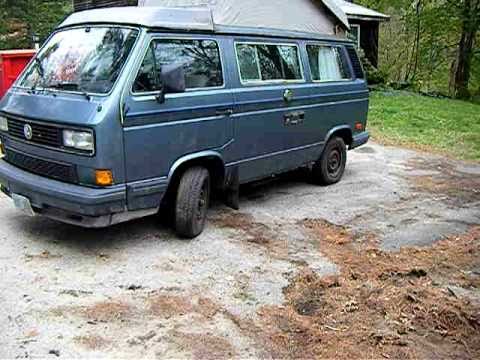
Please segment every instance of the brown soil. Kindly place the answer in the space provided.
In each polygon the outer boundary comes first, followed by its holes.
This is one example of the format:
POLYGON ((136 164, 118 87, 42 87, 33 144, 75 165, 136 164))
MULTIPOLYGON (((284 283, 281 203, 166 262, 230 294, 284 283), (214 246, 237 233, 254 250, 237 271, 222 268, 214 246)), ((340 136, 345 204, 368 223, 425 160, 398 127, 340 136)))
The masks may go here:
POLYGON ((226 339, 209 334, 195 334, 173 331, 169 336, 169 340, 176 344, 181 350, 190 353, 192 358, 197 359, 231 359, 235 356, 235 352, 231 344, 226 339))
POLYGON ((96 335, 88 335, 84 336, 75 337, 74 342, 78 345, 88 350, 92 350, 92 351, 105 349, 106 348, 110 345, 111 345, 111 341, 107 340, 100 336, 96 335))
POLYGON ((39 336, 39 334, 38 330, 34 329, 35 330, 31 330, 25 333, 24 337, 27 339, 34 338, 39 336))
POLYGON ((99 302, 92 306, 80 309, 81 314, 86 318, 90 320, 104 322, 109 322, 120 321, 130 317, 133 313, 133 309, 130 305, 120 302, 99 302))
POLYGON ((250 243, 262 245, 268 245, 272 240, 271 234, 272 230, 264 224, 255 221, 253 216, 246 214, 223 211, 211 221, 217 226, 223 228, 227 228, 239 230, 245 232, 245 241, 250 243))
POLYGON ((71 314, 73 315, 82 317, 88 321, 97 322, 122 322, 132 318, 135 313, 135 309, 131 305, 118 301, 106 301, 104 302, 99 302, 89 306, 65 307, 59 307, 49 311, 55 316, 66 316, 71 314))
POLYGON ((257 334, 273 357, 290 358, 428 358, 448 357, 480 358, 480 308, 464 298, 458 298, 447 290, 447 285, 454 285, 469 289, 478 289, 480 284, 478 273, 480 262, 480 227, 474 227, 466 234, 441 241, 430 248, 406 248, 397 253, 387 253, 377 249, 374 237, 353 234, 348 229, 317 220, 307 220, 302 223, 310 237, 317 241, 320 251, 342 267, 340 275, 328 278, 320 278, 306 267, 284 291, 287 300, 283 307, 265 307, 258 312, 261 320, 257 334))
POLYGON ((248 214, 230 211, 223 211, 210 220, 217 227, 230 229, 242 232, 244 236, 241 240, 246 243, 265 248, 270 256, 281 259, 288 259, 288 248, 285 242, 280 239, 278 231, 273 230, 265 224, 256 221, 254 217, 248 214))
POLYGON ((471 203, 480 201, 480 176, 459 171, 453 164, 442 159, 437 161, 418 158, 414 158, 407 164, 414 170, 420 170, 431 171, 433 175, 417 176, 413 178, 414 184, 418 191, 434 194, 437 196, 443 196, 459 205, 471 203))
POLYGON ((36 254, 26 254, 25 257, 27 262, 29 262, 35 260, 45 260, 58 259, 63 257, 60 255, 51 254, 49 251, 43 251, 42 253, 36 254))
POLYGON ((175 316, 180 316, 195 313, 193 314, 198 314, 208 319, 212 318, 217 313, 220 311, 219 306, 209 299, 203 298, 181 296, 160 293, 149 296, 147 300, 150 314, 159 317, 169 318, 175 316))

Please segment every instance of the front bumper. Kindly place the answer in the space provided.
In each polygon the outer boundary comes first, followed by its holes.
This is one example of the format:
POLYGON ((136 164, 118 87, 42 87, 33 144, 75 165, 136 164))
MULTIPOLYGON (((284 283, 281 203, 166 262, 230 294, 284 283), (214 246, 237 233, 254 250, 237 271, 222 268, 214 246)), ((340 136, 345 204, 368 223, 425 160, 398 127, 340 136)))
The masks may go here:
POLYGON ((34 210, 39 214, 65 222, 87 227, 104 227, 120 221, 115 221, 115 218, 126 218, 126 185, 120 185, 99 189, 65 183, 36 175, 20 169, 0 159, 0 183, 4 192, 8 194, 15 193, 23 196, 29 199, 34 210))
POLYGON ((363 132, 354 136, 353 139, 352 143, 350 146, 350 150, 357 148, 368 143, 369 139, 370 139, 370 135, 367 131, 363 132))

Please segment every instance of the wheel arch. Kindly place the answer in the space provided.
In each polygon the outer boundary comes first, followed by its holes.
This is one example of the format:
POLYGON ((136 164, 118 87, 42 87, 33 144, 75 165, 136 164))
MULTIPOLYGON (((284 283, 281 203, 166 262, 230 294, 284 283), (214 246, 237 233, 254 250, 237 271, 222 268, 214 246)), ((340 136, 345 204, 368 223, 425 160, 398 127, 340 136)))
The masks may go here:
POLYGON ((225 178, 225 164, 222 157, 218 152, 212 151, 205 151, 199 153, 191 154, 178 159, 171 167, 168 177, 168 192, 174 191, 184 172, 189 168, 196 166, 203 166, 208 169, 211 177, 212 184, 214 189, 220 189, 224 186, 225 178))
POLYGON ((333 128, 329 131, 325 139, 325 144, 327 144, 330 139, 336 136, 342 138, 347 146, 348 147, 350 147, 353 143, 353 132, 350 126, 346 125, 341 125, 333 128))

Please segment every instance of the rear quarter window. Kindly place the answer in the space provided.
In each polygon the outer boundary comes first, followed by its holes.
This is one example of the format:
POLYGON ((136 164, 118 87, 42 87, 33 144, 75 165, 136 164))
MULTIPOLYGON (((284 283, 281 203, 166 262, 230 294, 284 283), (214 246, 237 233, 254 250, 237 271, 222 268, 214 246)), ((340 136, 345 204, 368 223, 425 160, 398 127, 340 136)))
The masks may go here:
POLYGON ((322 82, 338 81, 351 79, 351 75, 346 57, 342 47, 338 46, 322 45, 307 45, 307 51, 311 73, 313 81, 322 82))

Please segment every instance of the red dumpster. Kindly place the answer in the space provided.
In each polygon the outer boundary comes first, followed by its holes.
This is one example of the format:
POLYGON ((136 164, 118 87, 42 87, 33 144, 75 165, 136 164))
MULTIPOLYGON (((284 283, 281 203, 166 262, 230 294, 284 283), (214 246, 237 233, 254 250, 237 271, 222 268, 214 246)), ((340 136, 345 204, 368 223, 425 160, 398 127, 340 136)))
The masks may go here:
POLYGON ((35 50, 8 50, 4 51, 0 51, 0 100, 8 90, 31 59, 35 54, 35 50))

